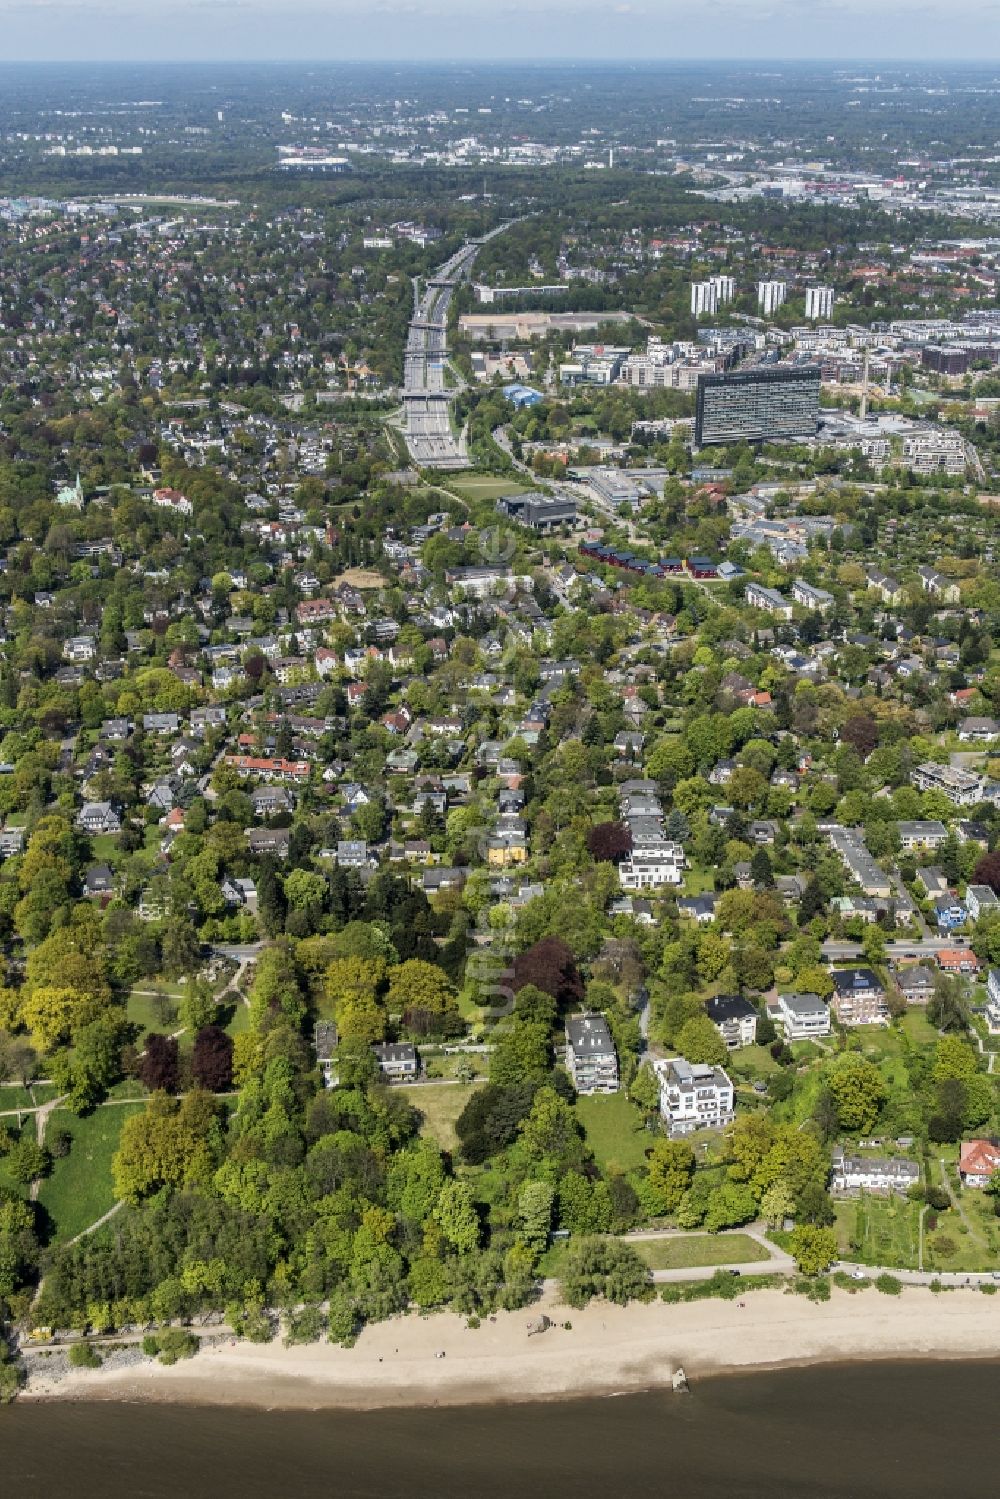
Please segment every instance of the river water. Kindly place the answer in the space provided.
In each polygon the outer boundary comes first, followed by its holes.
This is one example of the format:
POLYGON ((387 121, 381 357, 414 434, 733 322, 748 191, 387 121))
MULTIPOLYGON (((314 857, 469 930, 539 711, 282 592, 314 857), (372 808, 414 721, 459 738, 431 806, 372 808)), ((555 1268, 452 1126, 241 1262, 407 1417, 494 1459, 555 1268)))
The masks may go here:
POLYGON ((222 1408, 97 1403, 35 1405, 24 1402, 0 1412, 0 1496, 4 1499, 118 1499, 313 1499, 389 1499, 434 1496, 438 1499, 611 1499, 669 1495, 669 1499, 904 1499, 959 1499, 1000 1493, 1000 1363, 967 1364, 942 1362, 829 1366, 698 1380, 688 1397, 665 1393, 560 1403, 372 1413, 261 1412, 222 1408))

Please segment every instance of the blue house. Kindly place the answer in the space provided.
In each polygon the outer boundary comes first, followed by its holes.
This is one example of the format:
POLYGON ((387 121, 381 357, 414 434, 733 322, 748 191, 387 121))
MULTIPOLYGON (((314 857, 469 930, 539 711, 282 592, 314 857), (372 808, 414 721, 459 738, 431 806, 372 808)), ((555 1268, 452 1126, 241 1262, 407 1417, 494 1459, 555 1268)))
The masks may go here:
POLYGON ((946 895, 938 898, 934 903, 935 918, 938 926, 941 930, 949 931, 964 924, 967 918, 967 913, 964 904, 954 896, 946 895))

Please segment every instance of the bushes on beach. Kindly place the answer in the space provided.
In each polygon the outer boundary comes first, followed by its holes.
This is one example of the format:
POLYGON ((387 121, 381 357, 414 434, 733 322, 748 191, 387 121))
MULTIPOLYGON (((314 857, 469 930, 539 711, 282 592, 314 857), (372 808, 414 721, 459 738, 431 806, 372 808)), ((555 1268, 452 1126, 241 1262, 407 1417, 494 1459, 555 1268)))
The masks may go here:
POLYGON ((24 1370, 22 1365, 13 1358, 8 1342, 0 1336, 0 1406, 13 1401, 24 1381, 24 1370))
POLYGON ((237 1337, 256 1343, 266 1343, 272 1341, 275 1334, 275 1324, 266 1311, 262 1301, 252 1301, 243 1305, 235 1304, 226 1308, 227 1321, 237 1337))
POLYGON ((895 1296, 899 1296, 902 1292, 903 1286, 901 1281, 896 1277, 887 1273, 883 1273, 876 1278, 875 1284, 877 1289, 884 1294, 895 1296))
POLYGON ((568 1305, 578 1308, 586 1306, 593 1297, 600 1297, 622 1306, 632 1300, 649 1300, 653 1293, 651 1271, 631 1246, 614 1239, 593 1237, 578 1240, 569 1247, 561 1283, 562 1298, 568 1305))
POLYGON ((752 1291, 776 1288, 783 1283, 783 1278, 775 1275, 735 1276, 729 1271, 720 1269, 707 1279, 682 1283, 672 1282, 664 1285, 660 1296, 665 1303, 672 1304, 708 1299, 723 1299, 732 1300, 752 1291))
POLYGON ((69 1349, 68 1361, 71 1367, 85 1369, 96 1369, 102 1366, 103 1360, 95 1348, 88 1342, 84 1341, 75 1344, 69 1349))
POLYGON ((307 1306, 289 1316, 284 1339, 284 1346, 291 1346, 315 1342, 321 1337, 326 1325, 326 1318, 318 1306, 307 1306))
POLYGON ((162 1365, 172 1365, 182 1359, 193 1357, 199 1350, 199 1341, 197 1337, 181 1328, 168 1328, 156 1334, 144 1336, 142 1345, 143 1351, 150 1356, 158 1356, 162 1365))

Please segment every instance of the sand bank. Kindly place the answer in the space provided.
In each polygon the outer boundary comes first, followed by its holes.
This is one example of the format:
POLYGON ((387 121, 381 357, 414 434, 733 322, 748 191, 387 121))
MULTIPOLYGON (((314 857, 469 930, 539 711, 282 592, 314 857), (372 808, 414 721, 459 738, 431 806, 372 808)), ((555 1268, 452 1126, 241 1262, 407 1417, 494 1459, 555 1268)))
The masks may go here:
POLYGON ((546 1301, 537 1309, 502 1314, 473 1330, 456 1314, 412 1315, 367 1328, 352 1350, 324 1343, 298 1347, 221 1342, 170 1368, 151 1362, 116 1370, 72 1371, 55 1381, 33 1376, 26 1398, 156 1401, 301 1409, 459 1405, 634 1392, 667 1386, 678 1365, 693 1379, 714 1373, 815 1362, 907 1358, 992 1359, 1000 1349, 1000 1299, 970 1291, 936 1295, 916 1287, 895 1298, 870 1289, 855 1295, 835 1290, 830 1303, 818 1304, 774 1290, 747 1295, 745 1304, 712 1300, 675 1305, 659 1302, 618 1307, 594 1303, 581 1313, 546 1301), (528 1338, 528 1325, 541 1309, 555 1321, 545 1333, 528 1338))

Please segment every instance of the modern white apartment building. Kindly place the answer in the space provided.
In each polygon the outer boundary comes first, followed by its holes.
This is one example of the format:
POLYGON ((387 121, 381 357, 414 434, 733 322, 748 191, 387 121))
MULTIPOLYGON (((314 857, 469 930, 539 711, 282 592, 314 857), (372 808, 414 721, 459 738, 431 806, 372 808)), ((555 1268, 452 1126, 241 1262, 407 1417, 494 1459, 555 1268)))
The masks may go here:
POLYGON ((665 885, 676 886, 682 883, 685 858, 682 844, 667 840, 634 847, 628 859, 619 864, 619 877, 621 889, 630 892, 660 888, 665 885))
POLYGON ((986 783, 983 776, 954 767, 930 762, 923 762, 913 770, 911 777, 914 786, 921 791, 941 791, 955 806, 971 806, 985 800, 987 795, 986 783))
POLYGON ((767 1003, 768 1012, 775 1024, 781 1027, 787 1040, 801 1040, 829 1034, 831 1027, 830 1010, 826 1003, 815 993, 781 994, 767 1003))
POLYGON ((731 302, 736 294, 736 281, 734 277, 729 275, 720 275, 710 278, 709 284, 716 289, 718 306, 722 306, 731 302))
POLYGON ((779 281, 760 281, 758 285, 758 304, 764 316, 769 316, 775 313, 784 305, 787 295, 787 283, 779 281))
POLYGON ((702 282, 693 282, 691 288, 691 314, 695 317, 710 316, 715 314, 719 307, 719 295, 717 283, 713 280, 702 282))
POLYGON ((811 321, 819 321, 828 319, 832 314, 835 298, 833 288, 826 286, 820 286, 807 289, 806 294, 806 305, 805 310, 807 319, 811 321))
POLYGON ((723 1068, 704 1064, 693 1064, 680 1057, 654 1061, 653 1067, 660 1086, 660 1111, 670 1137, 686 1135, 700 1129, 722 1126, 731 1122, 735 1116, 733 1083, 723 1068))

